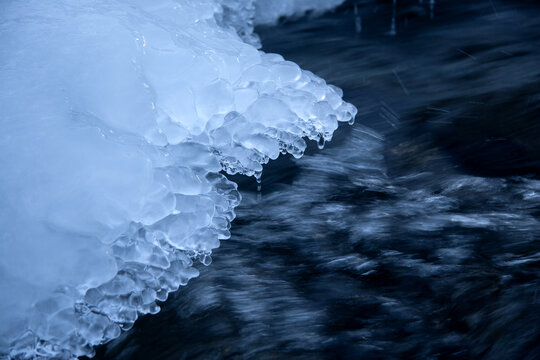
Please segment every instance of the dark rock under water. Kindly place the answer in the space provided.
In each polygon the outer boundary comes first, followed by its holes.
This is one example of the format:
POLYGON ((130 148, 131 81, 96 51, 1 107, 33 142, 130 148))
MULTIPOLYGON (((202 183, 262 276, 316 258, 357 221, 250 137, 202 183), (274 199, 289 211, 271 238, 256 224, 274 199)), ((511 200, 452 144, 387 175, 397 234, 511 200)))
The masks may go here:
POLYGON ((168 298, 159 314, 140 318, 132 330, 96 351, 99 359, 540 359, 540 19, 540 7, 531 1, 437 1, 433 20, 429 20, 429 1, 398 1, 395 36, 388 36, 392 15, 391 2, 358 1, 363 31, 357 34, 352 2, 321 18, 296 20, 270 29, 259 29, 265 51, 278 53, 344 89, 345 97, 360 110, 355 126, 342 125, 331 142, 321 151, 312 143, 303 159, 281 158, 265 167, 260 194, 253 179, 237 177, 244 199, 232 228, 232 237, 214 252, 214 262, 201 270, 201 276, 168 298))

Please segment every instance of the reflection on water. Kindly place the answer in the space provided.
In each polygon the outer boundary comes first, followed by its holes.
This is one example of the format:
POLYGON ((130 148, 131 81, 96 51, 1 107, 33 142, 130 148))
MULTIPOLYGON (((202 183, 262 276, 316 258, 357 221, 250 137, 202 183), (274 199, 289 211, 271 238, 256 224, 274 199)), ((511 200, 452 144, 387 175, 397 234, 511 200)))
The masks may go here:
POLYGON ((540 189, 539 172, 540 136, 540 35, 539 8, 529 2, 492 1, 469 5, 438 1, 433 22, 429 22, 429 2, 403 2, 396 10, 396 37, 386 35, 392 10, 388 2, 360 1, 358 11, 362 16, 362 33, 354 32, 357 26, 352 5, 319 19, 289 23, 275 29, 261 29, 265 50, 278 52, 344 89, 345 97, 360 109, 356 125, 342 127, 323 151, 314 144, 303 159, 282 158, 265 168, 260 194, 253 179, 236 178, 244 195, 231 236, 215 253, 214 262, 186 287, 169 297, 160 314, 142 318, 130 332, 99 350, 97 358, 138 359, 340 359, 416 358, 421 359, 540 359, 540 222, 540 189))

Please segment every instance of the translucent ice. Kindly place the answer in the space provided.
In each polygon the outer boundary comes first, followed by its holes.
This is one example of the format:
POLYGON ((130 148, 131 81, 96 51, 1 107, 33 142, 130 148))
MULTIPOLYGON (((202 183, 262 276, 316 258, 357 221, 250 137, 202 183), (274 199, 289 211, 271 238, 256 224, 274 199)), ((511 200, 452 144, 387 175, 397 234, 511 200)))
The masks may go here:
MULTIPOLYGON (((0 60, 0 169, 0 341, 0 357, 25 358, 68 358, 92 354, 92 347, 119 335, 121 329, 129 329, 139 314, 160 311, 154 300, 166 300, 167 294, 197 275, 193 262, 211 263, 210 252, 229 236, 229 228, 241 196, 220 171, 259 176, 264 163, 286 151, 300 157, 306 147, 303 138, 330 140, 338 121, 350 121, 357 109, 341 100, 341 93, 318 77, 275 54, 265 54, 240 39, 242 25, 233 15, 254 7, 252 2, 239 0, 221 3, 211 0, 154 0, 6 1, 0 6, 0 32, 3 42, 0 60)), ((290 14, 279 8, 275 13, 290 14)))

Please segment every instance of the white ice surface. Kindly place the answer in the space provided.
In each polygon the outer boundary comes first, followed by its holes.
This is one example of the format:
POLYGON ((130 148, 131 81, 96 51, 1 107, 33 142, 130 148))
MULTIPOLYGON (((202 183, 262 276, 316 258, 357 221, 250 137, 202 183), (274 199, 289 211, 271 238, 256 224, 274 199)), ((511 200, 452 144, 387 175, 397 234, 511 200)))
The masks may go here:
POLYGON ((346 0, 219 0, 221 6, 216 13, 216 19, 220 25, 234 28, 238 34, 244 41, 257 47, 261 46, 259 37, 254 32, 254 26, 259 25, 275 25, 282 18, 297 18, 307 14, 319 14, 332 9, 342 4, 346 0))
MULTIPOLYGON (((129 329, 139 314, 160 311, 154 300, 160 300, 198 274, 192 262, 211 263, 210 252, 226 237, 240 197, 235 184, 227 180, 219 171, 259 176, 263 164, 287 151, 298 158, 306 147, 303 138, 329 140, 339 121, 350 121, 357 109, 341 100, 341 91, 276 54, 266 54, 241 40, 237 34, 245 23, 224 14, 224 7, 212 0, 86 0, 70 1, 6 0, 0 6, 0 35, 3 41, 0 56, 0 231, 0 357, 27 358, 67 358, 92 354, 92 347, 118 336, 122 329, 129 329)), ((234 0, 244 8, 230 7, 239 13, 254 3, 234 0)))
POLYGON ((319 13, 330 10, 342 4, 346 0, 294 0, 286 1, 264 0, 255 0, 255 24, 268 25, 274 24, 280 17, 290 17, 301 16, 305 14, 309 11, 319 13))

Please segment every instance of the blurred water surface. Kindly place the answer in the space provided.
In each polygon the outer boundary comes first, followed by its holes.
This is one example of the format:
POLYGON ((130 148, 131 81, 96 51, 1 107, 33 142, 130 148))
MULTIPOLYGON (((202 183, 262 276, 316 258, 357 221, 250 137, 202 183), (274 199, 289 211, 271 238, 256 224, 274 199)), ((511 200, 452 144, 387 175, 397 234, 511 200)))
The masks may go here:
POLYGON ((356 20, 351 1, 334 13, 315 19, 303 19, 260 30, 265 51, 279 53, 344 89, 345 98, 360 109, 355 126, 343 125, 323 151, 312 144, 303 159, 281 158, 265 167, 260 194, 253 179, 235 177, 244 196, 232 229, 232 236, 214 254, 214 262, 186 286, 168 298, 160 314, 141 318, 132 330, 111 343, 98 349, 97 359, 540 359, 540 180, 540 8, 531 1, 436 1, 432 21, 428 1, 397 1, 395 36, 390 35, 392 12, 391 1, 358 1, 356 20), (362 21, 362 32, 354 31, 359 17, 362 21))

